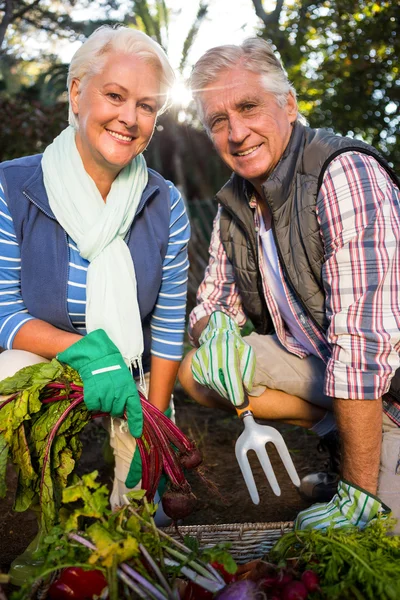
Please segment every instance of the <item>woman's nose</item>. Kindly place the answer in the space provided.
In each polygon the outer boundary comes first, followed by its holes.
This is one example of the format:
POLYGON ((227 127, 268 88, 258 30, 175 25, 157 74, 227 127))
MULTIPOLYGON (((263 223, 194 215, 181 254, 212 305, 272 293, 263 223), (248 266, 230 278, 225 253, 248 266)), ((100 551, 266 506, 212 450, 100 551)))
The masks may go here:
POLYGON ((119 115, 119 121, 123 123, 127 128, 131 128, 137 125, 137 110, 136 105, 132 105, 127 103, 121 107, 119 115))

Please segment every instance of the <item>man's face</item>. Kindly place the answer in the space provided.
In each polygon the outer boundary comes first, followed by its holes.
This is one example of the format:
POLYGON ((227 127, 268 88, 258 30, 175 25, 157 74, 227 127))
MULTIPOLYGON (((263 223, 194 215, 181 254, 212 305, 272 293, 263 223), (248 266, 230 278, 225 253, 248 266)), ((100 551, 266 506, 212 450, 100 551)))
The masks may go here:
POLYGON ((206 87, 200 94, 204 115, 204 121, 217 151, 229 168, 253 184, 258 191, 279 161, 288 143, 292 130, 291 125, 297 118, 297 108, 295 100, 290 93, 285 107, 279 106, 274 95, 266 91, 259 74, 237 67, 238 68, 223 71, 213 83, 206 87))

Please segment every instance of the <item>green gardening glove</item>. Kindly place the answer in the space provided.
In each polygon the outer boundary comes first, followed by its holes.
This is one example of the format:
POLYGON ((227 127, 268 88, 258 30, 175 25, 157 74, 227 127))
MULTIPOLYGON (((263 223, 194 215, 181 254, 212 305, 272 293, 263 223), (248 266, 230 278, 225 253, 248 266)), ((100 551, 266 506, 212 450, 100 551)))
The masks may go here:
POLYGON ((200 346, 193 356, 191 369, 194 379, 202 385, 210 388, 223 397, 230 400, 234 406, 240 406, 245 402, 244 391, 251 392, 255 372, 256 360, 254 350, 242 337, 238 326, 228 315, 220 311, 216 311, 211 315, 207 325, 199 338, 200 346))
POLYGON ((141 404, 136 384, 118 349, 102 329, 97 329, 82 338, 64 351, 57 355, 58 360, 69 365, 79 373, 83 383, 84 401, 88 410, 105 412, 115 417, 123 417, 125 409, 126 411, 129 430, 132 436, 141 437, 143 426, 143 416, 141 404))
POLYGON ((365 528, 369 522, 380 514, 384 516, 388 516, 391 510, 376 497, 371 495, 362 489, 343 480, 339 480, 337 492, 333 498, 327 503, 322 503, 314 504, 309 508, 300 512, 297 517, 294 524, 294 529, 304 530, 305 529, 325 529, 332 525, 335 528, 350 528, 355 526, 361 529, 365 528))
MULTIPOLYGON (((142 477, 142 463, 138 445, 136 445, 135 451, 131 463, 128 475, 125 482, 126 487, 130 488, 134 488, 138 484, 142 477)), ((158 488, 159 495, 161 497, 165 489, 166 483, 166 478, 164 474, 162 474, 158 488)), ((169 406, 163 413, 170 419, 172 415, 172 410, 169 406)))

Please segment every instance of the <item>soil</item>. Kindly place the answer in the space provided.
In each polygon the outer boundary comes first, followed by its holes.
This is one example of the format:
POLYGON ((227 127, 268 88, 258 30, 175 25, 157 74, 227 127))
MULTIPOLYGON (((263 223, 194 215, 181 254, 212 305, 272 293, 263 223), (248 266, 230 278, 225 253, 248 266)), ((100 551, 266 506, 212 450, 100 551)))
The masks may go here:
MULTIPOLYGON (((268 453, 281 488, 281 496, 274 495, 255 456, 250 459, 260 499, 259 506, 252 503, 235 457, 234 445, 243 428, 238 419, 222 411, 201 407, 190 400, 178 388, 175 398, 177 424, 190 437, 195 440, 202 451, 206 470, 206 477, 217 490, 208 488, 202 480, 191 474, 189 480, 198 499, 196 510, 184 521, 185 525, 270 522, 292 521, 300 510, 312 504, 301 498, 296 488, 291 482, 274 447, 268 444, 268 453)), ((33 538, 37 528, 35 515, 29 511, 25 513, 17 513, 12 510, 16 479, 13 469, 9 466, 7 497, 0 502, 0 569, 6 573, 14 558, 22 552, 33 538)), ((323 469, 328 455, 317 452, 318 438, 313 434, 300 428, 288 425, 281 425, 271 422, 283 435, 300 478, 311 472, 323 469)), ((98 469, 103 482, 110 484, 112 480, 112 465, 106 458, 104 450, 107 440, 107 435, 99 423, 92 422, 85 429, 82 436, 84 447, 78 470, 81 475, 98 469)))

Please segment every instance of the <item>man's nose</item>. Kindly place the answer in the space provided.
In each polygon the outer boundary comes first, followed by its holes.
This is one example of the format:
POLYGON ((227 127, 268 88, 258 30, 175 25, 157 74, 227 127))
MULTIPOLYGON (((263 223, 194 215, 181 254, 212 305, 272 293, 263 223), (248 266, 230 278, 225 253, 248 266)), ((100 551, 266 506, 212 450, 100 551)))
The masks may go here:
POLYGON ((232 116, 229 121, 229 141, 236 143, 241 143, 247 136, 249 132, 248 128, 242 119, 238 116, 232 116))

